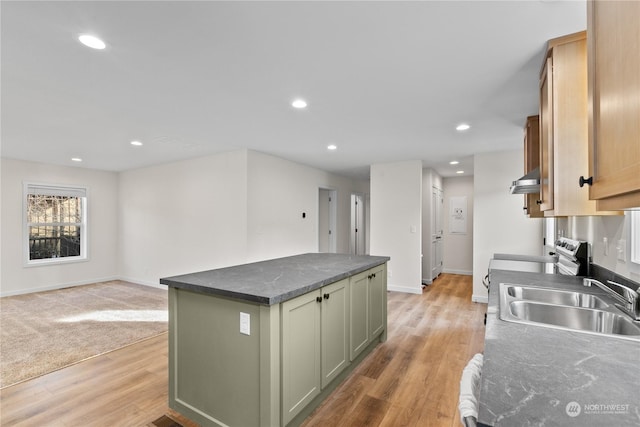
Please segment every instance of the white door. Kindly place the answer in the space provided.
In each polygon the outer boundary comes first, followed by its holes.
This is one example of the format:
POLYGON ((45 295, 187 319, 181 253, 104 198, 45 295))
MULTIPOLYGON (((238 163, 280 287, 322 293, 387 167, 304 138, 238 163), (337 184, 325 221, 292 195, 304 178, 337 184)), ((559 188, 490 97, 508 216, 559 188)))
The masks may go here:
POLYGON ((318 252, 325 252, 335 253, 336 251, 335 229, 336 215, 336 191, 334 190, 320 188, 319 191, 318 214, 318 252))
POLYGON ((364 202, 363 196, 358 194, 352 194, 351 197, 351 249, 351 253, 357 255, 362 255, 366 253, 365 242, 365 225, 364 202))
POLYGON ((432 205, 431 220, 432 242, 432 265, 432 279, 434 279, 440 275, 442 271, 443 255, 443 231, 442 227, 443 219, 443 202, 444 204, 443 191, 434 187, 432 190, 432 205))

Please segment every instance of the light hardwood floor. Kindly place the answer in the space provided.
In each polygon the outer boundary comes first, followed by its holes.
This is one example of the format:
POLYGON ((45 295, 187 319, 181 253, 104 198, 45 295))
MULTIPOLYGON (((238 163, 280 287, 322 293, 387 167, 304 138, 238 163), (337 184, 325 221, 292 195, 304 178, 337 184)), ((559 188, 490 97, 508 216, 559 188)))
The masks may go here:
MULTIPOLYGON (((469 359, 483 348, 484 328, 483 321, 486 305, 471 303, 471 276, 443 274, 419 296, 390 292, 388 298, 388 341, 376 348, 343 384, 339 386, 305 422, 303 426, 460 426, 457 410, 458 389, 461 372, 469 359)), ((167 334, 162 335, 31 380, 0 390, 0 426, 145 426, 169 411, 167 405, 167 334)), ((181 417, 180 422, 187 427, 194 425, 181 417)))

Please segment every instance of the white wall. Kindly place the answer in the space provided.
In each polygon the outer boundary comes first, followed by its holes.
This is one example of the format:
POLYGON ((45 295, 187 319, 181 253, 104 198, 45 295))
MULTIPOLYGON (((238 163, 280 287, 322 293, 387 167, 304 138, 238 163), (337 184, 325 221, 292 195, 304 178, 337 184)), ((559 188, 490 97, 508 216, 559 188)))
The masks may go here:
POLYGON ((473 226, 474 176, 465 176, 463 177, 448 177, 443 179, 444 199, 444 204, 443 221, 444 231, 443 244, 444 248, 443 259, 443 272, 447 273, 472 275, 473 266, 473 226), (451 233, 449 223, 451 219, 450 203, 451 197, 466 197, 467 201, 466 223, 467 229, 466 234, 451 233))
POLYGON ((117 256, 117 232, 118 228, 117 209, 119 203, 118 192, 118 178, 116 173, 98 171, 75 167, 54 166, 38 163, 1 158, 1 219, 1 254, 0 295, 10 295, 64 287, 75 285, 114 279, 118 276, 117 256), (25 267, 23 257, 24 236, 23 231, 23 185, 25 181, 30 182, 84 186, 88 188, 88 261, 54 265, 25 267))
POLYGON ((542 219, 527 218, 523 213, 523 196, 509 194, 509 184, 522 175, 524 168, 522 150, 476 154, 474 160, 473 269, 473 301, 487 302, 487 292, 482 283, 482 279, 487 273, 490 260, 494 253, 507 253, 529 255, 542 255, 542 219))
POLYGON ((349 179, 255 151, 241 150, 179 162, 124 172, 120 174, 121 216, 120 242, 121 254, 120 273, 126 279, 137 283, 154 284, 162 277, 303 253, 318 251, 318 193, 320 188, 337 189, 337 252, 348 253, 349 198, 352 190, 362 188, 363 183, 356 183, 349 179))
POLYGON ((363 183, 303 165, 255 151, 248 151, 248 181, 247 214, 248 257, 250 261, 267 259, 309 252, 318 252, 318 222, 318 193, 320 188, 337 190, 336 247, 337 253, 349 253, 349 243, 350 195, 363 187, 363 183), (305 218, 301 217, 304 211, 305 218))
POLYGON ((119 278, 142 284, 157 285, 161 277, 318 250, 318 188, 328 188, 337 190, 337 252, 347 253, 349 248, 350 194, 368 192, 368 182, 354 180, 253 151, 239 150, 231 152, 118 173, 104 172, 78 168, 53 166, 6 159, 2 159, 2 227, 2 266, 0 291, 4 295, 69 286, 119 278), (23 268, 22 259, 22 197, 23 181, 87 186, 89 190, 89 261, 62 265, 23 268))
POLYGON ((422 194, 422 168, 421 161, 407 161, 372 165, 370 187, 371 194, 370 231, 370 247, 372 255, 390 256, 388 286, 390 290, 421 294, 421 276, 422 194))
POLYGON ((123 172, 119 179, 120 202, 119 214, 121 227, 118 234, 120 243, 120 273, 123 278, 138 283, 157 285, 160 278, 180 274, 244 263, 247 256, 247 204, 246 151, 242 150, 123 172))

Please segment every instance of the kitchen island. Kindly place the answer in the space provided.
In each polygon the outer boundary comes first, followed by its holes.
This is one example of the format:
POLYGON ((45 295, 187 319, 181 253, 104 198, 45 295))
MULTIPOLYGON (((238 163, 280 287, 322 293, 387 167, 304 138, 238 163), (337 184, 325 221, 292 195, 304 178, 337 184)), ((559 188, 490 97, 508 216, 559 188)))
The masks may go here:
POLYGON ((160 283, 169 286, 169 407, 204 426, 279 426, 298 425, 344 379, 377 344, 386 340, 387 329, 386 296, 386 263, 389 257, 311 253, 160 279, 160 283))
POLYGON ((612 304, 616 302, 596 287, 585 288, 580 277, 547 274, 493 270, 490 276, 490 287, 480 392, 478 421, 480 426, 522 426, 526 425, 545 426, 640 426, 640 409, 638 393, 640 381, 640 341, 503 321, 499 316, 500 301, 499 294, 500 283, 504 283, 593 294, 612 304))

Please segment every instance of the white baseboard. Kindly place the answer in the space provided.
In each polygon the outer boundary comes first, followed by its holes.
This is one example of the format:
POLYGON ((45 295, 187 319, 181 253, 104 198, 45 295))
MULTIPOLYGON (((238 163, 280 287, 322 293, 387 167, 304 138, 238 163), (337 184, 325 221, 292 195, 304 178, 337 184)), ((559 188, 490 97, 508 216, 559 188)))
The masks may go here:
POLYGON ((72 287, 85 285, 109 281, 120 280, 120 277, 116 276, 100 278, 95 279, 63 283, 59 284, 40 287, 15 290, 5 292, 0 290, 0 297, 19 295, 33 293, 67 288, 72 287))
POLYGON ((131 283, 141 285, 152 287, 160 289, 168 289, 168 286, 159 284, 159 282, 152 282, 140 279, 138 279, 127 277, 120 277, 119 280, 125 281, 131 283))
POLYGON ((472 295, 472 302, 484 303, 488 303, 488 296, 484 296, 472 295))
POLYGON ((420 288, 411 287, 407 287, 392 285, 388 285, 387 288, 388 291, 400 292, 404 293, 417 294, 422 294, 422 290, 420 286, 420 288))
POLYGON ((464 275, 473 275, 473 272, 469 270, 465 270, 449 269, 443 269, 443 273, 453 274, 464 275))

